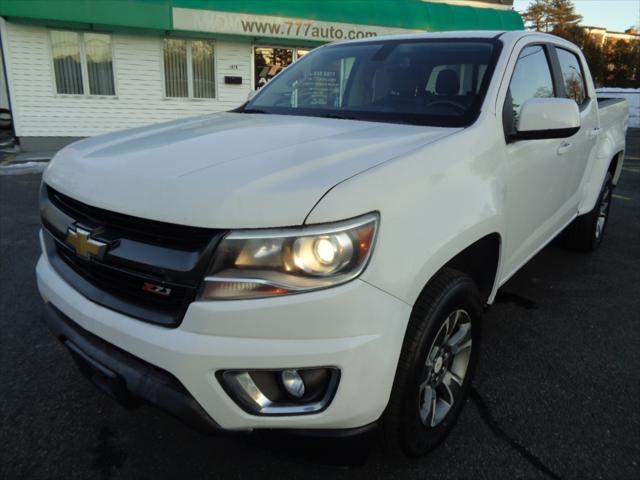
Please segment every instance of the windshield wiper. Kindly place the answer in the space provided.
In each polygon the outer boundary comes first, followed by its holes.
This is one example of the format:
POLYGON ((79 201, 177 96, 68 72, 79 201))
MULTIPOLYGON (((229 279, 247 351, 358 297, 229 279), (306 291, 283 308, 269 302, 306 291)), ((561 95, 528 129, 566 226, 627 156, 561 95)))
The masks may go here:
POLYGON ((340 119, 349 120, 358 120, 354 117, 345 116, 334 114, 322 114, 324 115, 319 115, 319 117, 324 118, 340 119))
POLYGON ((246 109, 246 108, 242 110, 242 113, 261 114, 269 114, 271 113, 264 110, 258 109, 246 109))

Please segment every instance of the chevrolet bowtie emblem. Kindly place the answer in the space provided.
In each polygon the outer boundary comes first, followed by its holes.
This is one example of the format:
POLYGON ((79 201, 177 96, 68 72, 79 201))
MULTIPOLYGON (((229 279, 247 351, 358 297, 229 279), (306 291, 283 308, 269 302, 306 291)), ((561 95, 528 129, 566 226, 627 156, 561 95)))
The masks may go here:
POLYGON ((91 238, 92 232, 75 225, 68 226, 65 242, 75 250, 76 255, 88 260, 92 258, 96 258, 101 259, 104 255, 108 247, 107 243, 91 238))

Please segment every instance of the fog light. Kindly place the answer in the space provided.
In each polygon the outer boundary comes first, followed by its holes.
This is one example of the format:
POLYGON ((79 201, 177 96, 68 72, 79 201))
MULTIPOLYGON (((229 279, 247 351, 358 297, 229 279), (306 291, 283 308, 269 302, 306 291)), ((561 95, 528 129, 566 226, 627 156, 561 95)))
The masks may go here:
POLYGON ((283 370, 281 374, 281 379, 284 386, 287 392, 288 393, 295 398, 298 399, 303 397, 305 393, 305 386, 304 382, 299 373, 295 370, 287 369, 289 370, 283 370))
POLYGON ((335 367, 308 367, 294 369, 290 368, 271 370, 266 369, 252 370, 225 370, 216 372, 216 376, 227 394, 245 411, 254 415, 300 415, 317 413, 325 409, 331 402, 336 392, 340 376, 340 370, 335 367))

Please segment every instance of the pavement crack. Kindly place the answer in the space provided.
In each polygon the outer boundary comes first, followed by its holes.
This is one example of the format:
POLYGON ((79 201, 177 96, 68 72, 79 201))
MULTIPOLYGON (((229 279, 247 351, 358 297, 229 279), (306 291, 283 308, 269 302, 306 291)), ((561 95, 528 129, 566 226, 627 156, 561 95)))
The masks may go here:
POLYGON ((490 409, 485 401, 477 390, 473 388, 470 394, 470 398, 475 404, 481 417, 495 436, 503 440, 512 448, 516 451, 535 468, 554 480, 560 480, 561 476, 556 473, 544 464, 542 460, 513 438, 502 428, 492 414, 490 409))

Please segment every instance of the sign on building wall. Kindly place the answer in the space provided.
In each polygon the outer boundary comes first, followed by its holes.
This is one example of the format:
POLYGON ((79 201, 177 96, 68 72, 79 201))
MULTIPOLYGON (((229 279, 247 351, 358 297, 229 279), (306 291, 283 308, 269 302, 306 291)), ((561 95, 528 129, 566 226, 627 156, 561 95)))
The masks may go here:
POLYGON ((306 40, 324 42, 359 39, 391 34, 415 32, 416 30, 378 26, 320 21, 296 18, 234 13, 207 10, 180 8, 172 8, 173 29, 182 30, 263 37, 306 40))

